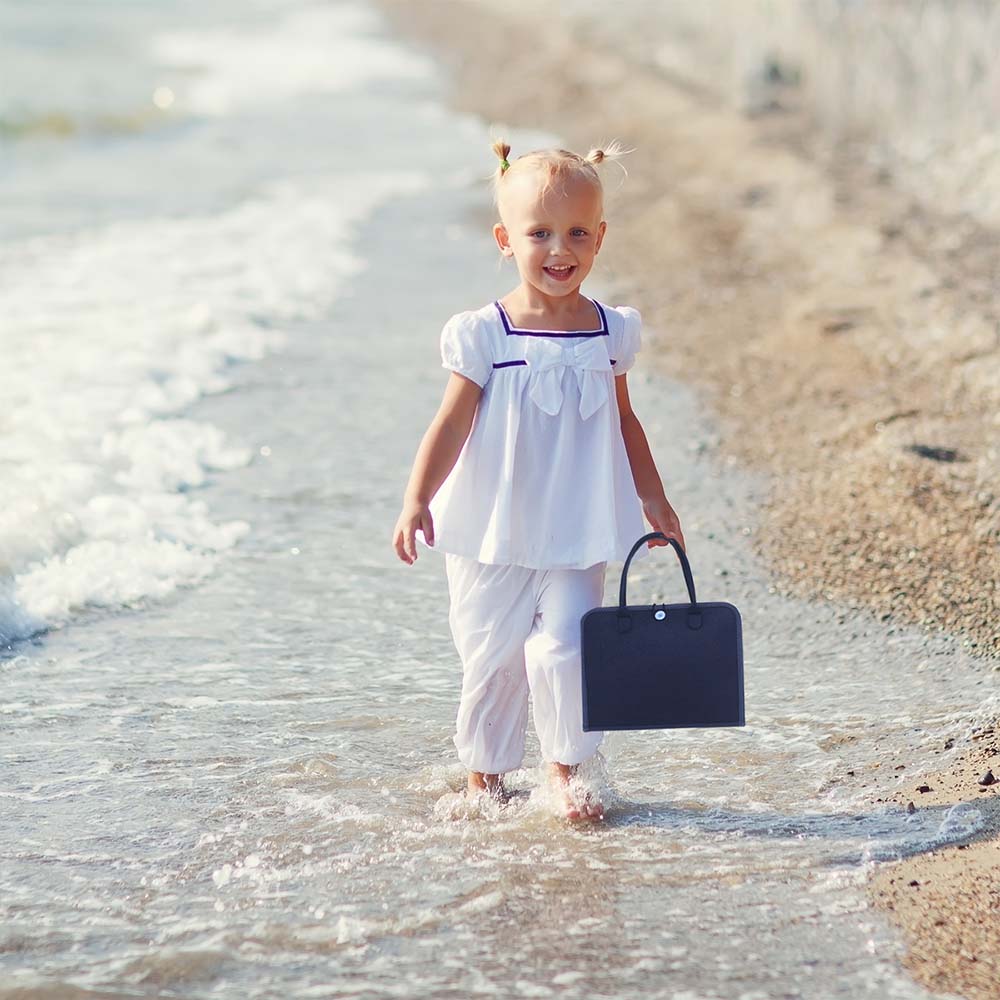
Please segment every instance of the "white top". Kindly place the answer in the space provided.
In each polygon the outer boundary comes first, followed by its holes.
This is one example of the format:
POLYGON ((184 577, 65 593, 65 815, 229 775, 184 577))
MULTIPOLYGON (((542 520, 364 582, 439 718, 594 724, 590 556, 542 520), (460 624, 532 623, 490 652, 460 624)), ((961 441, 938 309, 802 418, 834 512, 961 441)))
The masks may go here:
MULTIPOLYGON (((624 561, 636 540, 647 532, 621 431, 614 379, 632 368, 641 340, 641 315, 630 306, 608 307, 594 300, 600 328, 581 331, 541 331, 515 327, 499 301, 451 316, 440 333, 442 367, 461 373, 483 387, 473 426, 453 469, 429 504, 436 542, 428 549, 463 555, 490 564, 514 564, 532 568, 585 568, 601 561, 624 561)), ((633 556, 634 563, 649 553, 645 544, 633 556)), ((421 530, 415 536, 426 546, 421 530)))

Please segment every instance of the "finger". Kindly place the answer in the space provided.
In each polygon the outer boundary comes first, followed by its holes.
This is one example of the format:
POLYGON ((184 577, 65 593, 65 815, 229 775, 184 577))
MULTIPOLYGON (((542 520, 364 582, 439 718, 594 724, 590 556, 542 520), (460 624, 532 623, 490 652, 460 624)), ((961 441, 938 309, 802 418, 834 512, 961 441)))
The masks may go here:
POLYGON ((434 542, 434 530, 432 516, 428 513, 422 520, 422 528, 427 545, 433 546, 434 542))
POLYGON ((415 561, 417 557, 415 539, 415 528, 412 528, 407 531, 407 546, 406 544, 407 551, 410 556, 412 561, 415 561))
POLYGON ((394 546, 399 557, 403 561, 409 564, 411 560, 409 558, 404 549, 405 537, 403 529, 400 528, 396 530, 394 538, 394 546))

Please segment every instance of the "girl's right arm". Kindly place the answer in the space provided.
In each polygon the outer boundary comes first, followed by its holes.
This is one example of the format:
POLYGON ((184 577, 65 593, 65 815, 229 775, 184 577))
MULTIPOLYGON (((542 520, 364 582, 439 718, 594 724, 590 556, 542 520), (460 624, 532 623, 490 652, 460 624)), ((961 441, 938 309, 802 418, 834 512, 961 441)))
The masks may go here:
POLYGON ((415 531, 421 529, 428 544, 434 544, 433 527, 429 503, 453 468, 470 432, 483 389, 477 383, 456 372, 452 371, 439 409, 421 440, 405 492, 402 511, 394 528, 392 543, 400 559, 410 565, 417 560, 415 531))

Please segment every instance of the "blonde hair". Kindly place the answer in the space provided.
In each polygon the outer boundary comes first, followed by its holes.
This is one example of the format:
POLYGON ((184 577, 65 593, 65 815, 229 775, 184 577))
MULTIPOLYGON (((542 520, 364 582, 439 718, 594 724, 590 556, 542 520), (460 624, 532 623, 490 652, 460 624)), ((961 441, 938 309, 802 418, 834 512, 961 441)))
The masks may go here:
POLYGON ((512 172, 523 173, 529 170, 538 170, 545 175, 540 193, 542 196, 556 186, 556 182, 564 182, 574 177, 578 177, 592 184, 603 197, 603 185, 595 166, 607 160, 616 161, 634 149, 625 150, 620 142, 613 140, 601 148, 592 148, 585 157, 568 150, 555 148, 535 150, 518 156, 513 163, 509 162, 510 145, 501 138, 492 143, 492 149, 500 161, 496 170, 491 176, 494 206, 498 211, 503 182, 512 172))

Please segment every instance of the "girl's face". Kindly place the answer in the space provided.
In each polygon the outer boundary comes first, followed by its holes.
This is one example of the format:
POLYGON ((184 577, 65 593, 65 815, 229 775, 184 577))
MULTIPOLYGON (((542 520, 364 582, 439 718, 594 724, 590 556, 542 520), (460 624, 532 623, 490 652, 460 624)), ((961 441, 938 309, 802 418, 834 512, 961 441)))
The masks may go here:
POLYGON ((602 202, 600 191, 583 178, 572 178, 555 186, 541 196, 542 179, 538 171, 507 177, 500 201, 500 215, 504 221, 493 226, 493 233, 504 257, 514 257, 523 283, 532 286, 546 296, 563 297, 577 290, 591 269, 605 234, 606 224, 601 218, 602 202))

